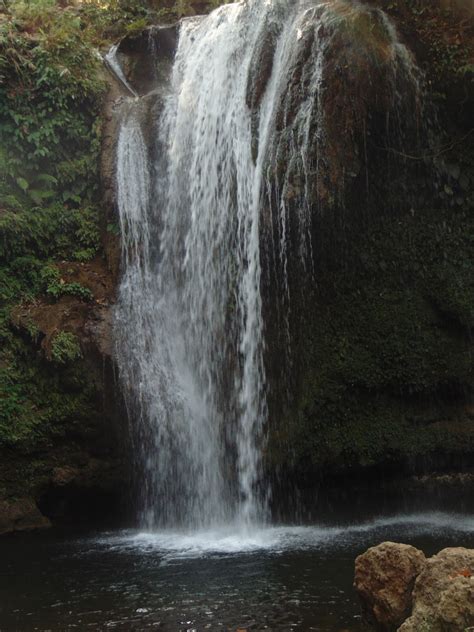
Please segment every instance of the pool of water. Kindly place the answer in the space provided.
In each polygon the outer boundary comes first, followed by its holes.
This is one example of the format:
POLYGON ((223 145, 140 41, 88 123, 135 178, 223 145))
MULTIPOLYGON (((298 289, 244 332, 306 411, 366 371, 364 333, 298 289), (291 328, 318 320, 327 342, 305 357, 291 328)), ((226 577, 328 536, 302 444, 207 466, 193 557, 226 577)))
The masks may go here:
POLYGON ((130 530, 71 536, 52 531, 39 534, 19 535, 0 538, 0 628, 2 632, 40 630, 156 630, 177 631, 226 630, 313 630, 322 632, 363 631, 356 597, 352 588, 354 558, 370 546, 388 540, 412 543, 430 555, 447 546, 474 546, 474 516, 451 513, 424 512, 386 516, 366 522, 335 525, 277 526, 249 531, 225 528, 193 533, 170 531, 143 533, 130 530))

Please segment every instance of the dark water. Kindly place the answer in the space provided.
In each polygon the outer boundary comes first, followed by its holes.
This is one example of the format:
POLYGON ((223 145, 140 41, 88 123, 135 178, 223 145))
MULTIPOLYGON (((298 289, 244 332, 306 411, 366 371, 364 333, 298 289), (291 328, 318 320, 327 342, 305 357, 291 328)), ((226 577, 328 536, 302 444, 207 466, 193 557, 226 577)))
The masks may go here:
POLYGON ((179 631, 224 630, 314 630, 322 632, 363 631, 352 583, 354 558, 370 546, 389 539, 411 543, 431 554, 447 546, 474 546, 474 516, 443 513, 420 513, 381 518, 365 523, 336 526, 276 527, 246 533, 225 529, 189 535, 175 532, 148 534, 127 531, 72 537, 52 532, 0 538, 0 628, 1 632, 40 630, 156 630, 179 631))

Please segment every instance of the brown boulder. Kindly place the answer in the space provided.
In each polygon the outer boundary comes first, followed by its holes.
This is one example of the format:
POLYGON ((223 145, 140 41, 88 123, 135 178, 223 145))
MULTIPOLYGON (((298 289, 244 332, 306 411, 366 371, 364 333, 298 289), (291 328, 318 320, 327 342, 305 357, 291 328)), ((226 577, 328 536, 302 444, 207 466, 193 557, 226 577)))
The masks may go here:
POLYGON ((412 591, 417 577, 426 563, 426 559, 423 553, 410 545, 398 544, 390 542, 386 542, 370 549, 356 559, 354 586, 361 602, 364 619, 377 630, 384 631, 396 630, 411 613, 412 603, 412 591))
POLYGON ((0 535, 16 531, 24 531, 50 527, 51 523, 46 517, 42 515, 33 499, 29 497, 18 499, 12 501, 8 500, 0 500, 0 535))
POLYGON ((416 580, 413 595, 413 607, 412 616, 400 627, 399 632, 419 632, 425 629, 431 632, 463 632, 468 628, 474 625, 474 550, 462 548, 447 548, 428 560, 422 571, 416 580))
POLYGON ((439 609, 442 626, 444 632, 456 632, 460 630, 465 630, 474 625, 474 581, 472 577, 459 576, 453 580, 451 584, 442 595, 439 609))
POLYGON ((79 468, 71 467, 66 465, 66 466, 54 468, 51 481, 54 486, 59 487, 63 487, 69 485, 77 480, 79 476, 79 468))

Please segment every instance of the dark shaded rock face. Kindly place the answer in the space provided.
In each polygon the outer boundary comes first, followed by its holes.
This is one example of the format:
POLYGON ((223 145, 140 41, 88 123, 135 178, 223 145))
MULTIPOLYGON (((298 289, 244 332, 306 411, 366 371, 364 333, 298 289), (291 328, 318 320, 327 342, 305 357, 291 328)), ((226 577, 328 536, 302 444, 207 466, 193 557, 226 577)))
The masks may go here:
POLYGON ((21 499, 0 501, 0 535, 16 531, 27 531, 37 529, 47 528, 51 525, 50 521, 40 512, 35 502, 32 498, 23 498, 21 499))
MULTIPOLYGON (((440 150, 446 162, 457 164, 471 183, 474 172, 464 100, 457 95, 458 76, 446 74, 442 82, 433 65, 438 34, 424 30, 425 48, 419 52, 422 24, 402 22, 403 35, 396 35, 378 10, 355 12, 342 6, 340 14, 323 26, 303 28, 284 96, 274 146, 277 173, 262 222, 268 238, 263 243, 265 279, 264 300, 269 386, 269 460, 272 471, 280 467, 309 482, 315 472, 346 471, 380 465, 389 469, 396 463, 417 468, 455 467, 472 462, 474 439, 471 409, 473 378, 469 360, 473 319, 471 260, 468 233, 472 231, 473 196, 459 183, 460 175, 436 158, 440 150), (313 104, 314 111, 303 166, 297 154, 304 150, 298 119, 299 106, 311 96, 315 40, 325 37, 319 97, 313 104), (306 260, 301 255, 301 215, 311 242, 311 254, 306 260), (287 253, 273 246, 281 242, 283 213, 286 218, 287 253), (435 84, 447 96, 438 106, 428 86, 435 84), (397 37, 398 67, 393 48, 393 36, 397 37), (288 392, 287 402, 282 404, 283 392, 288 392), (424 76, 416 66, 423 64, 424 76), (456 299, 450 292, 456 286, 456 299)), ((454 37, 457 23, 437 25, 438 13, 432 22, 454 37)), ((466 78, 464 96, 472 106, 471 84, 466 78)), ((473 34, 465 36, 466 47, 472 51, 473 34)))
MULTIPOLYGON (((116 153, 120 124, 128 115, 129 105, 128 100, 132 96, 130 90, 142 97, 139 104, 140 114, 140 125, 147 140, 150 153, 155 155, 158 138, 157 123, 170 78, 174 57, 176 50, 179 25, 150 27, 140 32, 124 37, 116 46, 111 59, 107 62, 109 90, 104 107, 102 136, 101 169, 102 190, 105 207, 104 226, 111 224, 118 227, 119 218, 116 209, 116 153), (122 73, 126 83, 121 79, 122 73)), ((117 279, 120 268, 120 243, 117 230, 115 235, 105 232, 105 247, 107 258, 117 279)))
POLYGON ((141 97, 164 85, 168 80, 176 49, 178 33, 178 25, 166 27, 150 27, 141 32, 125 37, 119 44, 117 50, 117 58, 127 80, 141 97))
MULTIPOLYGON (((300 341, 317 325, 316 304, 320 287, 325 287, 327 268, 341 268, 347 264, 347 251, 354 233, 371 224, 373 216, 393 215, 412 201, 413 185, 407 171, 428 175, 424 165, 408 165, 401 155, 409 143, 413 150, 420 145, 420 134, 427 143, 424 116, 424 97, 421 74, 411 53, 399 39, 395 28, 384 13, 347 2, 335 2, 331 5, 312 8, 303 14, 286 68, 286 81, 277 95, 279 99, 274 132, 268 157, 270 184, 262 214, 262 242, 264 277, 267 285, 264 304, 267 339, 271 341, 267 366, 271 384, 291 382, 290 392, 294 392, 301 366, 297 359, 300 341), (271 357, 272 352, 284 358, 290 346, 294 351, 286 369, 271 357), (275 312, 283 316, 275 320, 275 312)), ((271 72, 276 51, 271 47, 275 35, 270 26, 262 37, 258 63, 251 70, 250 92, 258 106, 271 72)))
POLYGON ((19 306, 12 312, 12 324, 22 336, 28 337, 33 327, 35 332, 36 357, 33 361, 44 376, 45 388, 52 379, 56 390, 56 419, 33 440, 26 438, 20 446, 2 447, 0 469, 0 533, 48 527, 53 522, 85 523, 113 518, 123 506, 127 490, 126 460, 123 451, 127 433, 119 397, 116 391, 113 362, 112 315, 116 281, 102 257, 87 263, 71 262, 58 265, 62 285, 76 283, 91 295, 87 301, 76 296, 64 296, 52 303, 46 298, 19 306), (68 360, 58 355, 58 336, 66 334, 73 340, 80 358, 68 360))

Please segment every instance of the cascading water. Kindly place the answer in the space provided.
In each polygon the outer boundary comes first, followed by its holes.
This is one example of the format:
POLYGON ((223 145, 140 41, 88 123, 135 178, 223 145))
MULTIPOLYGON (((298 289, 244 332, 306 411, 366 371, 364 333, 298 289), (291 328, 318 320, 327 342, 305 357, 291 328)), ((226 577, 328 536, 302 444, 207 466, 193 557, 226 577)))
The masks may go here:
MULTIPOLYGON (((287 313, 291 303, 288 269, 292 210, 298 200, 295 217, 299 257, 306 271, 312 270, 312 211, 324 150, 326 130, 321 96, 326 53, 339 23, 352 13, 366 10, 355 2, 313 2, 305 0, 257 0, 224 6, 206 17, 182 21, 170 89, 152 133, 157 136, 152 150, 145 143, 140 100, 129 101, 124 108, 117 153, 118 204, 123 238, 123 274, 117 311, 117 349, 120 371, 134 427, 135 452, 139 457, 141 489, 139 504, 142 524, 147 527, 184 525, 193 528, 226 523, 248 526, 266 519, 268 494, 262 482, 263 431, 267 418, 264 354, 266 344, 262 308, 262 222, 278 228, 267 231, 279 267, 273 271, 287 313)), ((386 51, 393 74, 410 72, 416 80, 412 59, 386 23, 386 51)))
POLYGON ((113 45, 105 57, 105 61, 127 91, 135 97, 139 96, 129 83, 126 78, 124 74, 117 56, 118 44, 113 45))

